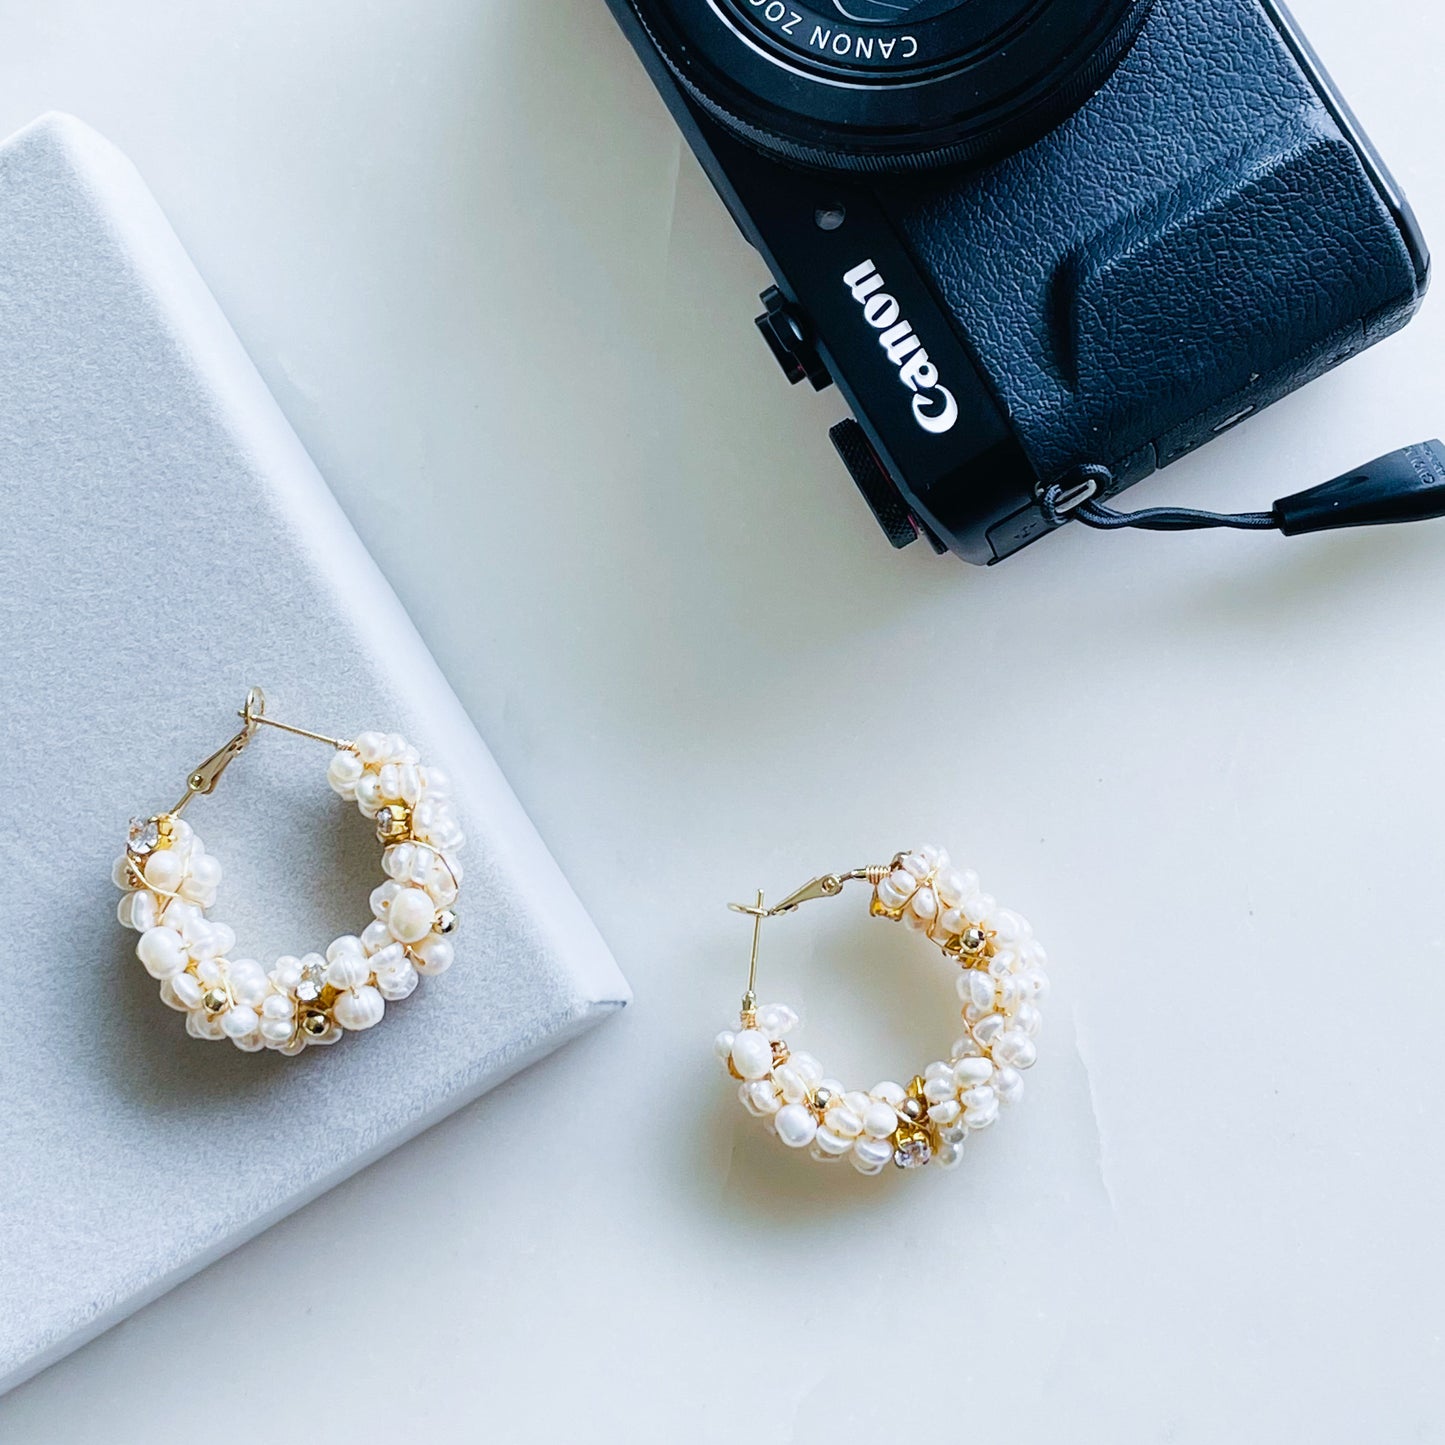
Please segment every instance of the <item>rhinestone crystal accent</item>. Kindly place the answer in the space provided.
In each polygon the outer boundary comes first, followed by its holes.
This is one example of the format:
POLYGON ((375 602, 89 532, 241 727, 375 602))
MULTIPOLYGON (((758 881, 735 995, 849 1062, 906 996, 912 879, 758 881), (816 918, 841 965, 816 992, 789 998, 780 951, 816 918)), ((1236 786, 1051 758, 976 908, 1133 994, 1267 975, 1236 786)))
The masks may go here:
POLYGON ((927 1139, 921 1136, 917 1136, 899 1145, 894 1154, 893 1161, 897 1167, 905 1169, 920 1167, 929 1163, 932 1157, 932 1149, 927 1139))
POLYGON ((133 856, 144 857, 155 851, 160 843, 160 836, 158 824, 154 818, 148 819, 135 817, 130 820, 127 842, 127 849, 133 856))
POLYGON ((312 961, 303 965, 299 980, 296 986, 296 997, 302 1002, 312 1002, 320 996, 325 981, 326 965, 320 961, 312 961))

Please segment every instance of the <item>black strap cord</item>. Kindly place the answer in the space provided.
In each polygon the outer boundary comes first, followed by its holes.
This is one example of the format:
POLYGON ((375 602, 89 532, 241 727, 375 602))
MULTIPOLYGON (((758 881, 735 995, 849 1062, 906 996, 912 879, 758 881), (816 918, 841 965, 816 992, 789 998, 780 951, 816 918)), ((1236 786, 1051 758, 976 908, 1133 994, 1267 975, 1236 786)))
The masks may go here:
POLYGON ((1052 527, 1074 519, 1096 530, 1111 531, 1129 528, 1159 532, 1175 532, 1219 528, 1256 531, 1277 530, 1287 535, 1349 527, 1445 517, 1445 447, 1437 440, 1399 450, 1322 485, 1277 501, 1269 512, 1224 513, 1192 508, 1153 507, 1130 512, 1118 511, 1095 499, 1113 491, 1114 477, 1107 467, 1087 463, 1044 489, 1039 496, 1040 509, 1052 527))

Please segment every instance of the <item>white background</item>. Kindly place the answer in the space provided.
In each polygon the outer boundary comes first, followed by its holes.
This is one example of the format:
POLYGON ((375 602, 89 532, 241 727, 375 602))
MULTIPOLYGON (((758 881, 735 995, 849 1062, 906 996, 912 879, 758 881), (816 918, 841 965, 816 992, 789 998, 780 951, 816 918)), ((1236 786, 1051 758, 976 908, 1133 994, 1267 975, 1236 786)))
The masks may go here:
MULTIPOLYGON (((1445 1432, 1441 1336, 1445 931, 1440 914, 1445 524, 1320 539, 1060 535, 990 572, 884 544, 824 439, 841 403, 788 390, 751 326, 764 270, 734 232, 599 0, 126 0, 0 2, 0 131, 61 107, 99 127, 135 159, 289 415, 436 653, 637 988, 631 1012, 371 1169, 0 1402, 5 1445, 105 1441, 872 1442, 947 1437, 1034 1442, 1431 1440, 1445 1432), (748 929, 722 903, 931 839, 947 844, 1034 922, 1055 960, 1056 994, 1027 1100, 952 1173, 858 1179, 783 1154, 740 1110, 710 1056, 742 985, 748 929)), ((1132 495, 1251 508, 1445 426, 1445 307, 1431 302, 1410 329, 1132 495)), ((802 1006, 805 1044, 856 1085, 924 1063, 953 1037, 948 974, 863 913, 860 898, 769 925, 761 990, 802 1006)), ((1431 6, 1298 0, 1295 9, 1440 244, 1445 234, 1437 68, 1445 21, 1431 6)))

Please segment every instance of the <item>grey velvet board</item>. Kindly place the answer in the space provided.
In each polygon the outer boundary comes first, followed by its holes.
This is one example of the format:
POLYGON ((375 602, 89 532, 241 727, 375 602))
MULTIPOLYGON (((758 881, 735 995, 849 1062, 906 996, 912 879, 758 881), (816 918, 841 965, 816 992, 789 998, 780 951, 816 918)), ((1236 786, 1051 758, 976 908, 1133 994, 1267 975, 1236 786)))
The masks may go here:
MULTIPOLYGON (((0 1383, 8 1388, 628 1001, 626 982, 392 593, 337 506, 135 170, 110 144, 73 119, 47 115, 0 146, 0 668, 0 744, 11 779, 0 816, 9 835, 8 888, 48 901, 45 937, 0 929, 0 1383), (127 817, 173 804, 191 768, 235 730, 234 714, 251 682, 266 687, 272 713, 343 737, 368 728, 401 732, 450 775, 467 842, 456 965, 389 1010, 381 1026, 293 1059, 190 1039, 132 953, 137 936, 118 927, 110 866, 123 847, 127 817)), ((369 922, 368 893, 381 880, 379 847, 365 820, 326 788, 327 748, 266 730, 187 816, 226 869, 212 917, 232 924, 250 957, 307 951, 369 922)))

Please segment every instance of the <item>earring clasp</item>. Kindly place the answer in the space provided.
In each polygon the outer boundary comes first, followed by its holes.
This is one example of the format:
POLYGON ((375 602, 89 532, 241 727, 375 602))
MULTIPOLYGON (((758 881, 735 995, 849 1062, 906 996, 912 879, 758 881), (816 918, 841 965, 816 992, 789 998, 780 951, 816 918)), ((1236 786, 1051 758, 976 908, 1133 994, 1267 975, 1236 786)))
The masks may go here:
POLYGON ((760 889, 754 904, 730 903, 728 909, 752 917, 754 922, 748 985, 742 1000, 742 1015, 746 1028, 753 1025, 747 1021, 755 1018, 757 1004, 755 986, 761 926, 763 919, 794 912, 804 902, 838 896, 849 881, 867 881, 875 887, 891 873, 901 855, 897 855, 890 864, 870 865, 845 872, 823 874, 810 880, 773 906, 765 907, 764 894, 760 889))
POLYGON ((261 724, 296 735, 326 743, 340 750, 350 749, 352 743, 265 717, 266 698, 259 686, 248 690, 242 709, 238 713, 244 725, 232 738, 195 768, 188 777, 185 794, 169 811, 170 816, 178 816, 194 796, 211 794, 230 763, 244 751, 261 724))

